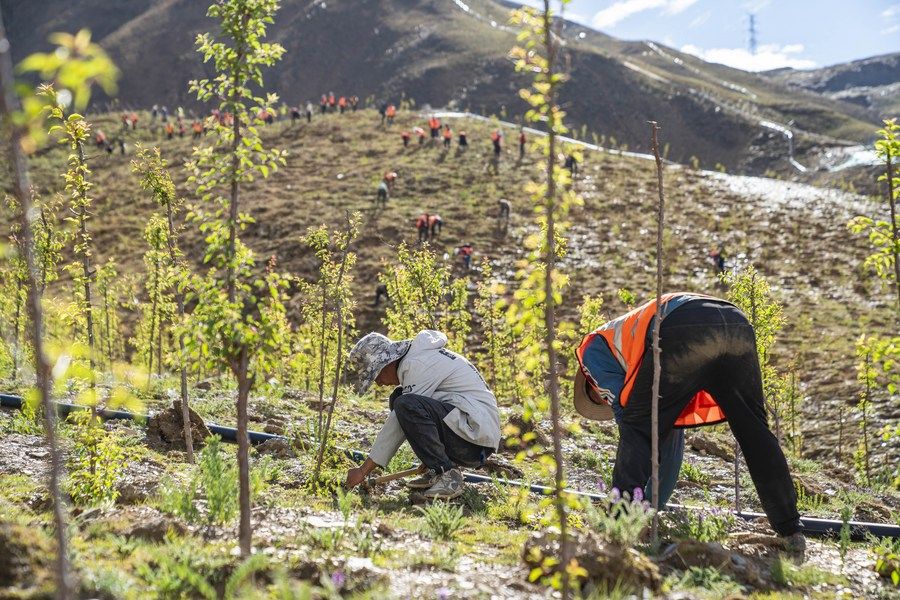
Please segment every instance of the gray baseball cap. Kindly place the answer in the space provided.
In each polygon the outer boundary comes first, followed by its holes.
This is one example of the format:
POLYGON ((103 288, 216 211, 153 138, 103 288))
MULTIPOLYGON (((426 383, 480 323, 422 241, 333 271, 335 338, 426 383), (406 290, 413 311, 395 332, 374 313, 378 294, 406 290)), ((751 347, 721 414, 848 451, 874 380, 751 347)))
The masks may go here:
POLYGON ((381 334, 373 332, 366 335, 358 341, 350 352, 348 360, 351 374, 357 378, 355 388, 356 394, 362 394, 366 392, 383 368, 392 362, 403 357, 410 348, 411 340, 393 341, 381 334))

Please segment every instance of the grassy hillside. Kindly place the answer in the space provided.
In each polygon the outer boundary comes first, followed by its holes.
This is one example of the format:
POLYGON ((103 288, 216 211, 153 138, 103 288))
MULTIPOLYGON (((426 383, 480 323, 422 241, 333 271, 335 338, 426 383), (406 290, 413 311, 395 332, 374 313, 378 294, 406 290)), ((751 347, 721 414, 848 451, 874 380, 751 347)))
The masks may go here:
MULTIPOLYGON (((507 147, 498 176, 487 173, 490 123, 468 120, 448 122, 468 132, 471 146, 466 153, 429 146, 402 148, 399 132, 423 121, 416 113, 402 113, 394 127, 382 128, 374 111, 315 117, 312 124, 292 126, 285 120, 263 129, 267 144, 290 151, 285 168, 246 187, 243 204, 256 220, 244 237, 261 260, 275 254, 283 271, 302 277, 314 276, 315 259, 299 240, 308 227, 324 223, 338 228, 348 210, 364 212, 364 227, 357 245, 356 301, 360 330, 380 327, 380 310, 371 306, 377 277, 385 261, 393 261, 399 243, 416 244, 415 218, 424 211, 441 214, 446 226, 434 249, 456 265, 457 275, 464 276, 452 250, 466 241, 475 244, 476 259, 489 258, 501 276, 512 279, 523 239, 532 229, 529 202, 521 189, 535 171, 531 153, 519 165, 516 149, 507 147), (387 169, 400 173, 396 191, 384 211, 374 209, 376 185, 387 169), (499 228, 495 218, 500 197, 513 202, 513 216, 508 233, 499 228)), ((787 325, 775 350, 778 365, 798 364, 808 451, 812 456, 836 452, 838 406, 852 406, 856 398, 854 343, 860 332, 892 331, 890 296, 859 271, 867 244, 847 231, 844 223, 853 215, 875 213, 880 209, 857 196, 790 183, 696 171, 674 166, 667 168, 666 289, 723 294, 707 258, 708 249, 722 243, 731 268, 753 263, 773 286, 786 307, 787 325)), ((625 309, 615 291, 627 287, 643 299, 654 290, 655 172, 651 161, 589 151, 575 185, 585 204, 573 212, 569 251, 563 266, 573 276, 564 315, 573 319, 582 294, 603 294, 610 316, 625 309)), ((94 171, 96 210, 91 225, 100 260, 115 256, 128 274, 142 273, 142 229, 153 206, 129 171, 131 157, 91 150, 90 164, 94 171)), ((146 128, 150 115, 141 114, 142 130, 127 134, 128 143, 159 144, 188 203, 192 202, 180 165, 190 156, 191 139, 163 140, 146 128)), ((53 148, 32 161, 34 178, 40 194, 50 194, 61 187, 62 150, 53 148)), ((185 252, 199 264, 201 249, 199 234, 188 225, 185 252)), ((883 401, 877 410, 879 422, 899 417, 896 405, 883 401)), ((94 126, 112 133, 119 127, 111 114, 94 117, 94 126)), ((518 131, 505 129, 508 147, 518 131)))
MULTIPOLYGON (((642 123, 651 117, 667 124, 670 134, 669 158, 686 163, 695 155, 709 168, 719 163, 740 172, 762 173, 785 162, 785 141, 758 125, 762 119, 783 123, 793 121, 799 137, 797 147, 813 164, 820 146, 870 140, 877 116, 863 108, 778 83, 761 76, 713 64, 649 42, 624 42, 571 23, 564 28, 572 83, 564 88, 562 99, 574 124, 638 150, 649 147, 642 123)), ((420 105, 449 106, 484 114, 521 114, 524 107, 515 92, 520 86, 506 57, 516 35, 508 26, 510 6, 491 0, 458 3, 451 0, 337 0, 326 2, 285 0, 269 36, 286 47, 287 55, 266 81, 289 105, 314 100, 331 89, 340 94, 398 100, 403 94, 420 105)), ((39 11, 30 0, 3 0, 4 17, 10 25, 14 53, 19 59, 46 46, 47 33, 88 27, 123 71, 117 102, 125 106, 145 107, 155 104, 195 106, 186 82, 207 70, 192 46, 197 33, 210 29, 204 3, 191 0, 130 0, 114 6, 95 0, 46 0, 39 11)))

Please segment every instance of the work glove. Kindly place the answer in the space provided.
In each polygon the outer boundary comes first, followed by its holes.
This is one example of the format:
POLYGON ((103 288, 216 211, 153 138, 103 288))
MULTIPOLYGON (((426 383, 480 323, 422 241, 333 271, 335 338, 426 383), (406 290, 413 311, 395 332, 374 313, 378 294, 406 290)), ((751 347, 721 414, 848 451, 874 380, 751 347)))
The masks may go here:
POLYGON ((397 398, 403 394, 403 390, 402 386, 397 386, 392 392, 389 397, 389 408, 392 412, 394 409, 394 403, 397 398))

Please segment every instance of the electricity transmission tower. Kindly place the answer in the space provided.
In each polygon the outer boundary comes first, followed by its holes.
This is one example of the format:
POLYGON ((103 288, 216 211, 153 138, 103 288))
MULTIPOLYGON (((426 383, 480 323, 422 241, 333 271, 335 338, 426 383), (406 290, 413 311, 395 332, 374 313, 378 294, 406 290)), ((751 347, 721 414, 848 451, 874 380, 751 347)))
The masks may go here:
POLYGON ((749 16, 749 50, 752 55, 755 55, 757 52, 757 33, 755 15, 751 13, 749 16))

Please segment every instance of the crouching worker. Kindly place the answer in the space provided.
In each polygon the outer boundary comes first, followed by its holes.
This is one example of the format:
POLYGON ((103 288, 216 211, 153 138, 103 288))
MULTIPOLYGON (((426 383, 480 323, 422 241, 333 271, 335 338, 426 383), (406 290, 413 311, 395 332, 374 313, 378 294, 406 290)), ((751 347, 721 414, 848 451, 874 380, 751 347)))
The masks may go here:
MULTIPOLYGON (((675 488, 683 457, 685 428, 716 424, 727 421, 743 453, 762 506, 773 529, 783 537, 786 549, 802 553, 805 547, 797 506, 797 497, 784 454, 768 426, 754 330, 743 313, 735 305, 712 297, 682 293, 664 295, 661 300, 662 324, 660 331, 661 364, 659 412, 659 438, 660 458, 658 506, 663 507, 675 488)), ((655 299, 587 334, 575 353, 580 366, 574 385, 574 404, 580 414, 595 421, 615 418, 619 431, 619 442, 613 474, 613 486, 624 492, 640 488, 651 502, 651 410, 654 363, 652 336, 656 321, 655 299)))
POLYGON ((501 434, 496 399, 475 367, 462 356, 446 348, 448 338, 442 333, 426 329, 410 340, 393 341, 379 333, 369 333, 357 342, 349 357, 350 370, 357 379, 356 391, 362 395, 373 381, 381 385, 398 385, 390 399, 391 412, 376 439, 363 465, 347 471, 346 488, 356 487, 377 467, 386 467, 405 439, 426 469, 422 477, 408 483, 410 487, 424 490, 423 495, 429 499, 450 499, 459 496, 463 489, 463 477, 458 466, 477 468, 499 447, 501 434))

